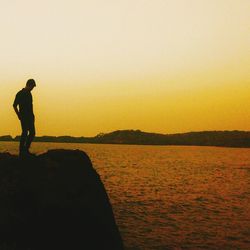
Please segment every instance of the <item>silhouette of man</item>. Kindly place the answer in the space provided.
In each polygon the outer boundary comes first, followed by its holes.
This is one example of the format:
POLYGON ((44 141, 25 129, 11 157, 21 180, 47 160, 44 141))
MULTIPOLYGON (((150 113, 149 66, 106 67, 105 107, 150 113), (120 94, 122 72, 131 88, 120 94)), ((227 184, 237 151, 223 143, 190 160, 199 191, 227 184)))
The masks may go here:
POLYGON ((20 140, 19 149, 19 155, 20 157, 28 155, 32 154, 29 151, 30 146, 35 136, 35 128, 34 121, 35 119, 33 111, 33 100, 31 92, 36 85, 35 81, 33 79, 29 79, 26 84, 25 88, 24 88, 17 93, 13 104, 13 107, 21 123, 22 132, 20 140))

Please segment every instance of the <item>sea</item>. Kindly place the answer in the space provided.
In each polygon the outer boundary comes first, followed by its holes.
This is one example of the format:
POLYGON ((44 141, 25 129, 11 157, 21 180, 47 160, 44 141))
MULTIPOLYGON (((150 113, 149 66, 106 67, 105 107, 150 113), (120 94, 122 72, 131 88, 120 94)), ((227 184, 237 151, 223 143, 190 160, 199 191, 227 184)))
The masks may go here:
MULTIPOLYGON (((39 154, 51 149, 79 149, 85 151, 90 157, 94 167, 99 174, 104 184, 111 202, 117 223, 123 239, 126 250, 155 250, 206 249, 220 249, 224 250, 250 249, 250 148, 232 148, 197 146, 153 146, 131 145, 88 144, 62 143, 42 143, 34 142, 32 146, 31 152, 39 154)), ((0 152, 9 152, 17 155, 18 149, 18 142, 0 142, 0 152)))

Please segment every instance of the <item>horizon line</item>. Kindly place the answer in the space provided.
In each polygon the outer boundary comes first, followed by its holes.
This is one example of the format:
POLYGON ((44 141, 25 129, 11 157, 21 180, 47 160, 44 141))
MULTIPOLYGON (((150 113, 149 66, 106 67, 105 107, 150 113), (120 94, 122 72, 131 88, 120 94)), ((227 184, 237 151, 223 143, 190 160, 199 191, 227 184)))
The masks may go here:
MULTIPOLYGON (((139 129, 117 129, 119 130, 115 130, 108 132, 101 132, 93 136, 88 136, 80 135, 82 136, 66 135, 38 135, 34 137, 47 137, 45 136, 52 137, 73 137, 77 138, 81 137, 88 138, 96 137, 99 135, 104 135, 109 134, 114 132, 123 131, 129 131, 147 133, 151 134, 170 135, 184 134, 193 133, 212 132, 250 132, 250 130, 240 130, 236 129, 232 130, 205 130, 193 131, 183 132, 169 133, 165 133, 153 132, 143 131, 139 129)), ((0 135, 0 137, 10 136, 10 137, 14 139, 20 135, 13 136, 9 134, 4 134, 6 135, 0 135)))

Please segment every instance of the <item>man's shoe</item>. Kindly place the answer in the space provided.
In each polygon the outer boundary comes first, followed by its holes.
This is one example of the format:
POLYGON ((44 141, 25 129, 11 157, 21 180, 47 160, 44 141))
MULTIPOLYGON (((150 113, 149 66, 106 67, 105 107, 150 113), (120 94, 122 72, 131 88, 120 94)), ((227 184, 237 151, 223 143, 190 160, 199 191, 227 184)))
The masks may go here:
POLYGON ((19 153, 19 158, 22 159, 26 157, 27 155, 25 150, 20 150, 19 153))

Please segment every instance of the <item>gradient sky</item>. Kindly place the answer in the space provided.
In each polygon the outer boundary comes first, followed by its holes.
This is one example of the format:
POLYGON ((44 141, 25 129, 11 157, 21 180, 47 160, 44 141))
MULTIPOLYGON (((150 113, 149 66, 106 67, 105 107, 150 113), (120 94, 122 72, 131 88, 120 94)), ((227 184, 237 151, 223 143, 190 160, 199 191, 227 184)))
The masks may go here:
POLYGON ((25 84, 28 78, 34 78, 38 85, 33 91, 37 135, 55 135, 92 136, 102 132, 108 132, 119 129, 139 129, 150 132, 169 133, 208 130, 250 130, 250 0, 66 0, 0 0, 0 120, 0 135, 8 134, 15 135, 20 134, 20 126, 12 107, 14 96, 25 84))

